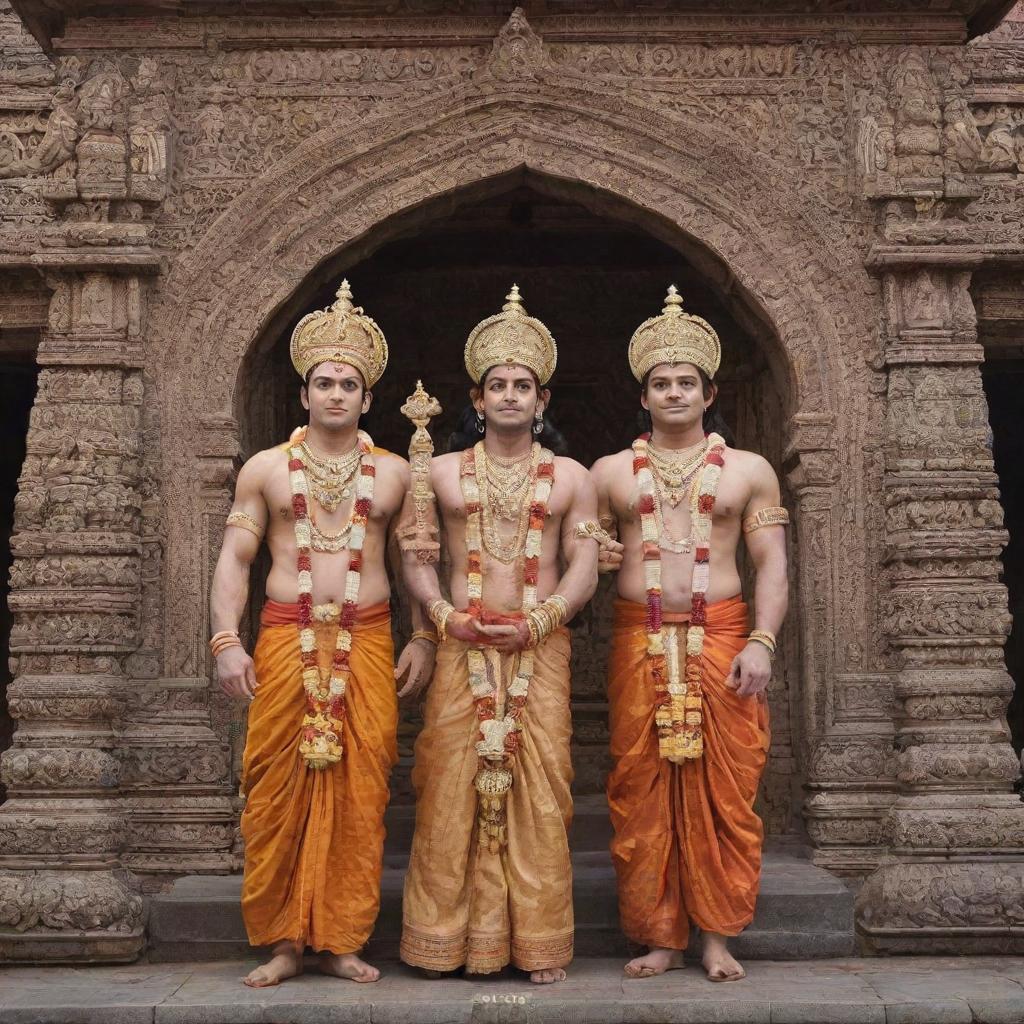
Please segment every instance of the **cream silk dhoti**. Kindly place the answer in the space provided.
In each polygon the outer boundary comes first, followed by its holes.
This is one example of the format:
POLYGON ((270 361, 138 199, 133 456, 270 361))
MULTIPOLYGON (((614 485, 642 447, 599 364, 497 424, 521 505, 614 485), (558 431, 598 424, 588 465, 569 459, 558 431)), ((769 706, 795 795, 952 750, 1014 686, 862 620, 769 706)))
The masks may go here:
MULTIPOLYGON (((404 924, 400 955, 407 964, 436 971, 450 971, 464 965, 469 973, 490 973, 511 963, 526 972, 564 966, 572 960, 574 926, 568 832, 571 819, 570 634, 561 627, 536 649, 534 674, 522 718, 523 731, 513 770, 514 781, 507 797, 507 845, 495 852, 478 842, 476 792, 478 717, 468 680, 467 645, 450 638, 441 643, 424 713, 425 723, 416 744, 413 781, 417 796, 416 828, 404 895, 404 924)), ((517 656, 491 653, 506 689, 513 676, 517 656)))

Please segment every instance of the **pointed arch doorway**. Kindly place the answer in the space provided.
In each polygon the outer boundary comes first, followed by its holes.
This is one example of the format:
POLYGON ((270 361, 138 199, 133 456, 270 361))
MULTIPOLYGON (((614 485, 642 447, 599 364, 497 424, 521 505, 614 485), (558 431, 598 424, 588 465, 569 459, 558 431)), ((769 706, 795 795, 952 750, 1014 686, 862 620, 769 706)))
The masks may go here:
MULTIPOLYGON (((739 446, 759 451, 780 468, 792 403, 768 365, 778 342, 743 297, 727 269, 707 250, 691 247, 673 229, 596 190, 524 169, 462 189, 390 219, 319 266, 281 307, 245 355, 235 390, 235 409, 244 457, 281 441, 303 418, 298 383, 287 352, 293 325, 309 311, 330 305, 342 275, 350 280, 356 300, 385 330, 391 353, 387 374, 375 389, 373 406, 364 424, 379 445, 406 454, 411 428, 397 410, 420 377, 445 408, 431 428, 437 450, 443 451, 459 413, 469 400, 462 354, 466 337, 476 322, 498 311, 511 283, 519 283, 527 309, 550 326, 559 346, 558 369, 552 383, 551 415, 567 439, 570 455, 587 465, 600 456, 627 446, 636 433, 639 391, 626 362, 626 345, 637 324, 660 311, 667 285, 676 283, 688 309, 714 324, 723 342, 719 403, 739 446)), ((574 621, 573 699, 575 790, 579 797, 600 793, 608 763, 604 692, 611 591, 606 580, 593 604, 574 621)), ((799 781, 793 754, 793 726, 799 727, 797 631, 794 625, 787 655, 773 684, 773 749, 760 803, 770 833, 785 834, 798 828, 799 781)), ((412 801, 409 770, 418 717, 415 709, 404 711, 400 731, 400 763, 393 786, 396 803, 412 801)), ((257 585, 252 605, 257 608, 261 594, 257 585)))

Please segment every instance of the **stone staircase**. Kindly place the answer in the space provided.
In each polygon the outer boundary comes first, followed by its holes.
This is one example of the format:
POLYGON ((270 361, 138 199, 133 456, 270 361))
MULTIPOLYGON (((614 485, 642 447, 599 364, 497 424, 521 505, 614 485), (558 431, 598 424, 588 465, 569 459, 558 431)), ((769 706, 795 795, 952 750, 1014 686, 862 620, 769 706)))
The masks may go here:
MULTIPOLYGON (((761 891, 753 924, 731 944, 739 958, 781 960, 848 956, 854 952, 853 895, 839 879, 809 862, 796 842, 772 840, 765 851, 761 891)), ((150 898, 148 958, 154 962, 206 961, 251 956, 240 912, 241 876, 189 876, 177 880, 169 891, 150 898)), ((634 952, 619 931, 615 876, 608 851, 610 828, 604 797, 584 797, 577 800, 572 835, 577 957, 622 957, 634 952)), ((383 874, 381 911, 368 954, 381 960, 397 960, 401 921, 402 886, 414 822, 413 808, 406 806, 391 807, 387 814, 388 840, 383 874)))

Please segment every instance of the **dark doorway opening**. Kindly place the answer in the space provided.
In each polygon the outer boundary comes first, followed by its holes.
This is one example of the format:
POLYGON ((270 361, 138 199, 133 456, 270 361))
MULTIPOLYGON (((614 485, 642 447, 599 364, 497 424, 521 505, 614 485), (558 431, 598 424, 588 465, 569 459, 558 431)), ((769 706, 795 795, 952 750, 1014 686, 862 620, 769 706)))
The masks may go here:
POLYGON ((1015 683, 1015 691, 1007 711, 1013 746, 1019 755, 1024 747, 1024 407, 1020 401, 1024 383, 1024 353, 1016 358, 994 358, 983 365, 983 379, 993 437, 993 451, 996 471, 999 477, 1000 495, 1009 541, 1002 555, 1004 581, 1007 587, 1012 626, 1005 647, 1007 669, 1015 683))
MULTIPOLYGON (((10 668, 10 639, 13 618, 9 606, 11 555, 11 539, 14 527, 14 500, 17 490, 18 480, 25 457, 29 418, 37 387, 38 370, 33 361, 5 361, 0 358, 0 752, 11 746, 14 726, 7 702, 7 692, 12 679, 10 668)), ((5 788, 0 781, 0 804, 5 800, 5 788)))
MULTIPOLYGON (((668 285, 677 285, 686 309, 713 323, 723 343, 723 364, 718 375, 720 407, 740 447, 754 449, 779 467, 785 445, 788 400, 767 361, 777 342, 770 329, 739 296, 736 280, 716 256, 667 225, 599 191, 525 172, 440 199, 380 225, 313 272, 250 350, 240 372, 236 408, 245 456, 282 442, 306 418, 299 401, 299 381, 290 363, 289 340, 293 327, 306 312, 331 306, 342 276, 349 278, 356 303, 380 324, 389 342, 390 361, 364 425, 378 445, 406 455, 412 428, 397 411, 420 377, 445 410, 430 427, 438 453, 444 451, 459 414, 469 401, 463 351, 467 335, 479 321, 498 312, 512 283, 519 284, 527 311, 547 323, 558 343, 558 367, 552 382, 551 417, 568 440, 569 454, 584 464, 627 446, 638 432, 639 388, 629 372, 626 352, 631 333, 645 320, 660 313, 668 285)), ((573 697, 575 792, 578 797, 600 794, 608 765, 605 690, 612 592, 606 582, 592 604, 574 620, 573 697)), ((788 678, 799 663, 794 649, 774 696, 772 761, 763 786, 761 809, 770 833, 786 833, 799 826, 793 811, 797 772, 790 729, 792 688, 788 678)), ((413 799, 407 771, 418 722, 414 711, 406 711, 399 731, 401 763, 394 776, 394 800, 401 805, 413 799)), ((254 575, 253 607, 260 602, 259 580, 254 575)))

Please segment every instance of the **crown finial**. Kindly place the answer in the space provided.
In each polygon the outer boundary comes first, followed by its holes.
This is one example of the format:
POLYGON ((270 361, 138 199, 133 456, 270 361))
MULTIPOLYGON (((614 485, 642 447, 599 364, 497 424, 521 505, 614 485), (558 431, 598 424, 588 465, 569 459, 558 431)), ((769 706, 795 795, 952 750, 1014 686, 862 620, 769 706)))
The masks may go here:
POLYGON ((676 285, 670 285, 668 289, 663 310, 665 314, 676 312, 682 312, 683 301, 677 290, 676 285))
POLYGON ((347 278, 344 278, 336 294, 336 301, 333 307, 337 312, 344 313, 348 313, 354 308, 353 301, 353 294, 347 278))
POLYGON ((510 292, 505 296, 506 301, 503 307, 503 312, 520 312, 525 313, 525 309, 522 303, 522 300, 518 285, 513 283, 510 292))

